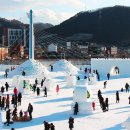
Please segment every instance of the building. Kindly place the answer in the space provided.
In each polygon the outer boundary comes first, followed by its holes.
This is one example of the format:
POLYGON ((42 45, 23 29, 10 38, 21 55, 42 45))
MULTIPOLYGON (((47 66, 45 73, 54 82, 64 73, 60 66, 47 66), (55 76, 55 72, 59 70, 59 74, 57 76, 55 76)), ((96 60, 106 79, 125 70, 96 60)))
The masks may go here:
POLYGON ((111 53, 112 55, 116 55, 118 51, 117 47, 113 46, 112 48, 111 46, 111 53))
POLYGON ((53 44, 48 45, 48 52, 57 52, 57 45, 56 45, 52 43, 53 44))
POLYGON ((2 42, 2 46, 9 46, 7 47, 13 46, 17 44, 21 44, 25 46, 26 46, 28 41, 29 37, 27 37, 27 28, 23 27, 19 28, 21 27, 17 28, 13 28, 15 27, 11 28, 5 28, 3 29, 2 42))
POLYGON ((4 59, 8 58, 8 47, 0 47, 0 60, 6 60, 4 59))

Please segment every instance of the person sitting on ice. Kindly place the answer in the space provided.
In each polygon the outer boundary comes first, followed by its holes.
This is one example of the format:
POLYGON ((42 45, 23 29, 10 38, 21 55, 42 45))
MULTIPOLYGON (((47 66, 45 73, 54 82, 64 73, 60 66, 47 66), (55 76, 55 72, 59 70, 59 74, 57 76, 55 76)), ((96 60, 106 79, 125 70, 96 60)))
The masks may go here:
POLYGON ((76 114, 80 111, 77 109, 79 109, 77 101, 74 106, 74 115, 78 115, 76 114))
POLYGON ((84 79, 87 79, 87 76, 84 76, 84 79))

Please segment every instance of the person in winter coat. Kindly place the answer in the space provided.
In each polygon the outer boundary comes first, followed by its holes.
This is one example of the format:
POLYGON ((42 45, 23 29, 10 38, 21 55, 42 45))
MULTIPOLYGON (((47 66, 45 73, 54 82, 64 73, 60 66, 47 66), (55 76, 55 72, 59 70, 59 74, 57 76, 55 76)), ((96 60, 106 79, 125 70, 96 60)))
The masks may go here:
POLYGON ((10 122, 10 117, 11 119, 10 115, 11 113, 10 112, 10 108, 7 112, 6 110, 6 114, 7 126, 9 126, 10 122))
POLYGON ((13 94, 12 97, 11 104, 15 104, 14 103, 15 98, 13 94))
POLYGON ((126 92, 129 92, 129 84, 127 82, 125 85, 126 92))
POLYGON ((108 73, 107 75, 108 81, 110 78, 110 73, 108 73))
POLYGON ((53 72, 53 65, 50 65, 51 68, 51 72, 53 72))
POLYGON ((50 126, 48 122, 46 121, 42 122, 44 123, 44 130, 49 130, 50 126))
POLYGON ((5 89, 2 85, 1 90, 2 95, 4 93, 4 89, 5 89))
POLYGON ((106 80, 104 83, 104 88, 106 88, 107 82, 106 80))
POLYGON ((36 89, 36 85, 34 83, 33 87, 33 91, 35 94, 36 89))
POLYGON ((20 91, 18 94, 18 105, 21 105, 22 93, 20 91))
POLYGON ((119 97, 119 92, 117 90, 116 95, 116 103, 119 103, 120 98, 119 97))
POLYGON ((23 113, 22 110, 20 110, 19 115, 19 117, 23 117, 23 113))
POLYGON ((128 99, 129 99, 129 105, 130 103, 130 95, 128 99))
POLYGON ((5 97, 2 98, 1 110, 4 109, 5 105, 5 97))
POLYGON ((31 120, 32 118, 33 107, 30 102, 28 106, 28 110, 30 118, 31 120))
POLYGON ((37 77, 35 80, 35 84, 37 87, 38 82, 37 77))
POLYGON ((44 97, 47 97, 47 89, 45 85, 44 92, 44 97))
POLYGON ((105 101, 106 108, 107 112, 109 109, 108 99, 107 97, 105 101))
POLYGON ((53 123, 51 123, 50 126, 50 130, 55 130, 55 127, 53 123))
POLYGON ((30 86, 30 91, 34 90, 33 89, 33 88, 32 84, 28 85, 30 86))
POLYGON ((0 95, 0 109, 2 106, 2 97, 0 95))
POLYGON ((78 107, 78 103, 76 102, 74 106, 74 115, 77 115, 78 111, 79 113, 78 107))
POLYGON ((95 110, 95 102, 92 102, 92 106, 94 112, 95 110))
POLYGON ((17 95, 18 93, 18 91, 16 87, 14 89, 14 95, 17 95))
POLYGON ((41 95, 40 94, 40 89, 41 88, 37 87, 37 96, 41 95))
POLYGON ((6 98, 6 105, 5 110, 8 109, 9 109, 10 102, 8 98, 6 98))
POLYGON ((103 96, 102 99, 101 106, 103 107, 101 107, 103 112, 106 112, 106 106, 103 96))
POLYGON ((17 115, 17 108, 15 106, 15 110, 14 108, 12 115, 14 120, 17 120, 18 116, 17 115))
POLYGON ((74 127, 74 118, 70 117, 68 122, 69 124, 69 129, 72 130, 74 127))
POLYGON ((59 89, 59 85, 56 86, 56 91, 57 95, 58 95, 60 87, 59 89))
POLYGON ((6 93, 8 91, 9 85, 7 82, 5 83, 6 93))
POLYGON ((17 95, 14 95, 14 107, 17 107, 17 103, 18 99, 17 95))
POLYGON ((43 87, 44 80, 42 79, 41 83, 41 87, 43 87))

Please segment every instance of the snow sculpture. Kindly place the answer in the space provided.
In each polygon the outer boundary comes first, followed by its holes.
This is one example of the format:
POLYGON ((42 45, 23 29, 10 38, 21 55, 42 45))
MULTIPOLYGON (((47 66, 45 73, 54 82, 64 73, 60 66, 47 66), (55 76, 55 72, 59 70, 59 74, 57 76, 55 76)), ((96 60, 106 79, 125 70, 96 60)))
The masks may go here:
POLYGON ((28 60, 19 66, 14 70, 10 72, 9 73, 8 77, 12 77, 16 75, 22 75, 22 72, 25 71, 27 77, 28 76, 36 76, 40 74, 41 72, 48 73, 49 73, 46 67, 44 66, 39 62, 35 60, 28 60))
POLYGON ((96 84, 97 80, 97 78, 96 74, 92 73, 93 74, 89 74, 88 79, 88 83, 89 85, 93 85, 96 84))
POLYGON ((27 79, 23 79, 25 78, 21 79, 20 79, 19 83, 17 89, 18 87, 18 92, 19 92, 23 93, 24 89, 28 89, 28 88, 30 84, 29 85, 30 81, 27 79))
POLYGON ((75 109, 73 108, 75 104, 75 102, 77 102, 79 106, 79 114, 91 114, 92 112, 92 94, 90 90, 87 86, 87 82, 84 80, 80 80, 79 82, 78 80, 74 90, 73 101, 72 107, 72 111, 75 109))
POLYGON ((66 77, 67 86, 75 86, 76 84, 76 79, 77 81, 76 76, 72 75, 68 73, 67 72, 66 77))
POLYGON ((18 84, 21 77, 22 79, 22 76, 17 75, 13 77, 12 84, 13 87, 18 87, 18 84))
POLYGON ((30 82, 28 78, 27 80, 27 77, 16 75, 18 76, 15 76, 13 77, 12 86, 17 88, 19 90, 17 91, 23 93, 23 90, 26 88, 28 88, 30 82))
POLYGON ((43 85, 44 88, 46 85, 47 89, 48 90, 50 91, 56 89, 56 85, 54 81, 51 79, 46 79, 43 85))
POLYGON ((53 70, 56 72, 59 71, 63 71, 64 73, 64 71, 69 73, 73 75, 77 75, 79 70, 79 69, 73 65, 68 61, 64 59, 65 60, 60 60, 56 62, 53 66, 53 70))

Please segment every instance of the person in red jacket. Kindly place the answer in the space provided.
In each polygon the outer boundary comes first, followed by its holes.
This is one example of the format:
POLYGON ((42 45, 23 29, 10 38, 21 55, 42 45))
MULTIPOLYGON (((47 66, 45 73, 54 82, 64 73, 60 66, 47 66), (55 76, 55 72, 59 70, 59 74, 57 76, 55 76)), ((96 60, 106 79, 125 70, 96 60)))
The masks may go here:
POLYGON ((18 93, 18 91, 16 87, 14 89, 14 95, 17 95, 18 93))
POLYGON ((95 112, 95 102, 92 102, 92 107, 95 112))
POLYGON ((59 92, 59 88, 60 90, 59 85, 57 85, 56 88, 56 92, 58 95, 59 92))

